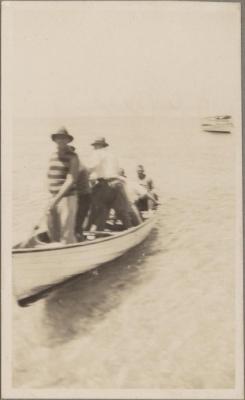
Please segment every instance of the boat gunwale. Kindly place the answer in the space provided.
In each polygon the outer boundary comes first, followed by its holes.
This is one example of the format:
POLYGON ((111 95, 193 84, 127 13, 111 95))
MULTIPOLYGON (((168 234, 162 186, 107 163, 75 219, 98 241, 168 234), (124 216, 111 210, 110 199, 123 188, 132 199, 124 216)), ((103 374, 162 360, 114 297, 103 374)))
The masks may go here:
POLYGON ((87 241, 76 243, 69 244, 62 246, 58 246, 50 248, 33 248, 13 249, 12 247, 12 255, 17 254, 35 253, 51 251, 64 250, 73 248, 82 247, 90 245, 94 245, 98 243, 102 243, 102 242, 111 240, 116 239, 134 232, 140 229, 148 224, 156 218, 157 211, 155 211, 153 215, 139 225, 130 228, 120 232, 117 234, 103 238, 99 238, 91 241, 87 241))

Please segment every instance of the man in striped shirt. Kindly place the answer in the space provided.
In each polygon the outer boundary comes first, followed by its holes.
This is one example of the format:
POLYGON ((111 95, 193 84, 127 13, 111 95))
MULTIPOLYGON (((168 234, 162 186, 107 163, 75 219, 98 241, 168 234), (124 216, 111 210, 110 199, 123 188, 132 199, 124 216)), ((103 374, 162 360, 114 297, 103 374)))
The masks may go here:
POLYGON ((73 140, 73 137, 69 134, 65 128, 61 128, 60 130, 50 136, 57 146, 56 152, 52 154, 49 164, 48 175, 49 191, 52 197, 47 211, 49 234, 51 241, 59 241, 65 244, 73 243, 76 242, 75 229, 77 206, 77 197, 76 184, 79 168, 79 160, 77 154, 70 151, 68 144, 73 140))

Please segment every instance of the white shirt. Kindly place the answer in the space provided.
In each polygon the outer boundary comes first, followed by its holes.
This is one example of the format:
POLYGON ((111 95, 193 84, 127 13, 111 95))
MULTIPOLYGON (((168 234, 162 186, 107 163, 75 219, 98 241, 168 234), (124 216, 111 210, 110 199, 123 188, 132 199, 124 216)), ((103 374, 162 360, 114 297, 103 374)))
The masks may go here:
POLYGON ((124 179, 125 189, 128 197, 132 203, 143 197, 147 194, 147 190, 145 188, 138 184, 138 182, 133 181, 126 179, 124 179))
POLYGON ((119 172, 119 166, 116 157, 109 151, 107 147, 103 148, 94 150, 90 161, 88 165, 90 174, 92 172, 93 172, 93 176, 97 179, 102 178, 106 179, 119 177, 118 176, 119 172))

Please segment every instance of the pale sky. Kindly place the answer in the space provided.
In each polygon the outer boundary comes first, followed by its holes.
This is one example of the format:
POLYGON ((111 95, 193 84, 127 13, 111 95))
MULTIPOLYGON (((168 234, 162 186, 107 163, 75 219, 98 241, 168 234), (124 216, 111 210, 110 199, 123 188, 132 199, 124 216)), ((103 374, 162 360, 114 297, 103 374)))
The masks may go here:
POLYGON ((11 106, 13 117, 42 117, 96 115, 112 116, 119 115, 143 115, 200 114, 233 113, 240 99, 240 5, 232 3, 178 2, 128 2, 124 1, 82 2, 61 1, 49 2, 11 2, 3 2, 2 18, 3 22, 2 51, 3 73, 2 77, 12 102, 11 106))

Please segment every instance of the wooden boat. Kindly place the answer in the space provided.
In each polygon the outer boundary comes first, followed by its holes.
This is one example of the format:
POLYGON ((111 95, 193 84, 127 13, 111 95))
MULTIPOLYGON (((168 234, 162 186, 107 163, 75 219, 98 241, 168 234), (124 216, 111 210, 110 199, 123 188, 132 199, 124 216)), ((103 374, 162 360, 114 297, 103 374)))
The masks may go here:
POLYGON ((155 210, 148 213, 145 217, 144 221, 139 225, 123 231, 117 232, 108 231, 98 232, 94 240, 86 240, 78 243, 67 245, 63 245, 59 243, 37 243, 35 247, 21 248, 21 243, 15 246, 12 251, 13 261, 13 273, 14 293, 18 300, 26 298, 49 288, 54 285, 62 282, 76 275, 92 269, 100 265, 117 258, 143 241, 148 235, 155 224, 157 211, 155 210))

